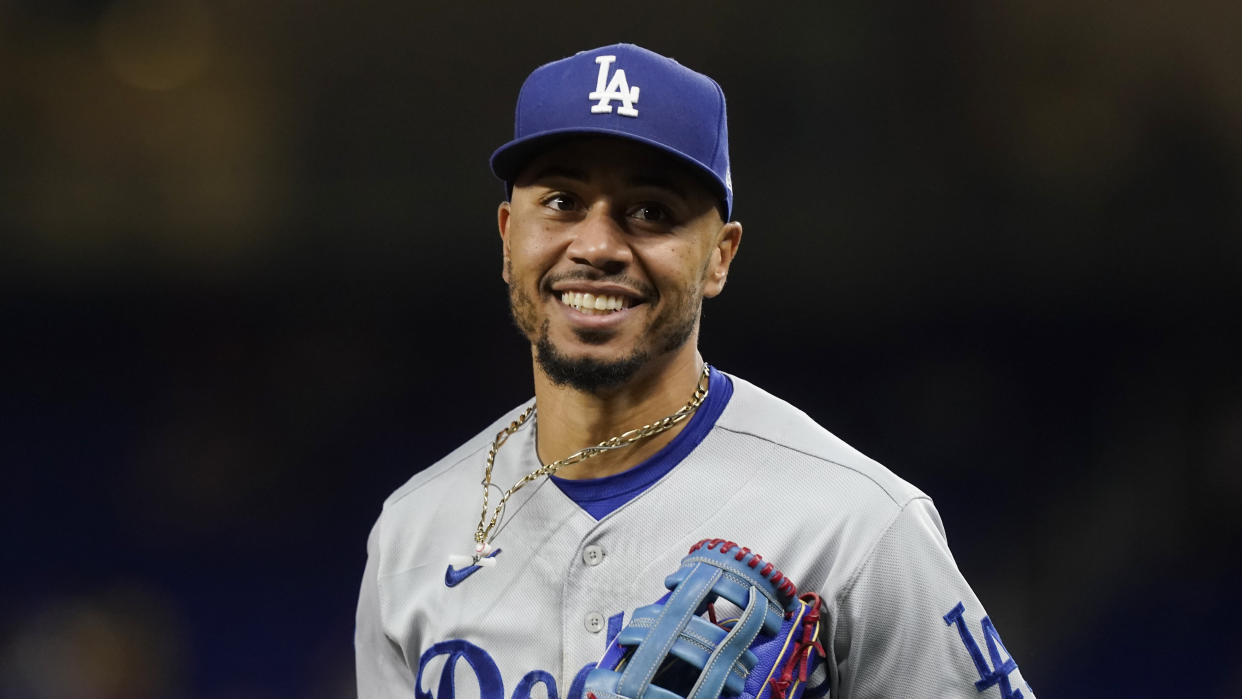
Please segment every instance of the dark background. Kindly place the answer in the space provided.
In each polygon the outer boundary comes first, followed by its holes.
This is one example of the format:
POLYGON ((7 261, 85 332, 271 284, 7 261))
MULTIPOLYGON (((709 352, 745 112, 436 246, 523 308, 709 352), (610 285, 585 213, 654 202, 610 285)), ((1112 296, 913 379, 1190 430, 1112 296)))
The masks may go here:
POLYGON ((485 167, 491 150, 507 139, 519 82, 537 64, 601 44, 633 40, 715 76, 730 98, 736 211, 747 232, 726 293, 706 306, 702 347, 707 360, 781 395, 936 499, 958 561, 1040 696, 1242 696, 1237 588, 1242 454, 1242 379, 1238 370, 1242 251, 1242 4, 1223 2, 824 3, 799 7, 718 2, 609 5, 375 2, 0 1, 0 327, 0 462, 3 466, 0 696, 42 698, 239 698, 352 696, 352 618, 367 532, 386 493, 531 393, 527 350, 508 320, 494 216, 501 189, 485 167))

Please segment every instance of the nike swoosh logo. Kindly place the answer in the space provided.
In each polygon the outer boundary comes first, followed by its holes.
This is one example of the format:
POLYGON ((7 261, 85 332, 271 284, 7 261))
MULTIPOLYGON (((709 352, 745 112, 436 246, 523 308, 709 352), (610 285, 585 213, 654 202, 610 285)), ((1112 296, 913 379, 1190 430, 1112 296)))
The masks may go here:
MULTIPOLYGON (((454 568, 451 564, 447 567, 444 580, 447 587, 453 587, 459 584, 482 567, 478 565, 472 565, 459 570, 454 568)), ((501 553, 502 549, 497 549, 489 554, 488 558, 493 558, 501 553)))

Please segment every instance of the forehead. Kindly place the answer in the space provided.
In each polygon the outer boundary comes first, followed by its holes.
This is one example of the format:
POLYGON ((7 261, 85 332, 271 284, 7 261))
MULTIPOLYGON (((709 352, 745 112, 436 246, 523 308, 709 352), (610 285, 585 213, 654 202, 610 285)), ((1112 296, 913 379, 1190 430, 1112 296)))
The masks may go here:
POLYGON ((567 174, 586 181, 615 181, 627 183, 663 184, 687 199, 714 202, 716 196, 694 169, 677 158, 657 148, 629 140, 602 136, 598 137, 576 137, 554 142, 528 162, 519 172, 514 182, 515 188, 529 185, 548 173, 567 174))

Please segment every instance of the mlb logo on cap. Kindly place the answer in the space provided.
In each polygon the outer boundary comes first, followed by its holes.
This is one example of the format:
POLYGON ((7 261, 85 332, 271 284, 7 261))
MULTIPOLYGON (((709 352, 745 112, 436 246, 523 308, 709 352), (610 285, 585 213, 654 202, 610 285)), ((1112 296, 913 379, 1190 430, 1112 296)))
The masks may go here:
POLYGON ((704 174, 724 204, 727 219, 731 213, 733 196, 729 166, 726 104, 723 92, 714 80, 673 60, 632 44, 618 44, 587 51, 541 66, 531 73, 521 88, 516 106, 514 138, 492 154, 491 170, 510 186, 527 161, 556 139, 577 134, 608 135, 640 142, 670 153, 704 174))

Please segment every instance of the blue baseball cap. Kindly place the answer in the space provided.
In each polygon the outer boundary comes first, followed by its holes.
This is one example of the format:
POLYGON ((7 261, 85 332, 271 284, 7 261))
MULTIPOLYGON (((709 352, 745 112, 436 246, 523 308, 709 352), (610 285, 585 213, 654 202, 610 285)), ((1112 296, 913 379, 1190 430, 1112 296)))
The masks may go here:
POLYGON ((726 221, 731 216, 733 197, 729 160, 726 107, 724 93, 714 79, 685 67, 672 59, 632 44, 616 44, 578 53, 539 67, 528 76, 519 93, 515 114, 514 138, 491 154, 490 164, 494 175, 505 181, 508 191, 524 166, 551 142, 572 135, 608 135, 640 142, 671 154, 706 176, 723 204, 726 221))

